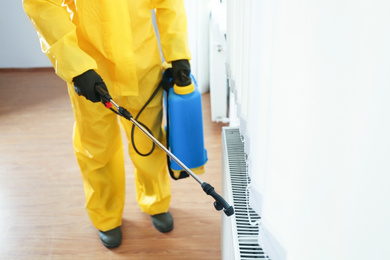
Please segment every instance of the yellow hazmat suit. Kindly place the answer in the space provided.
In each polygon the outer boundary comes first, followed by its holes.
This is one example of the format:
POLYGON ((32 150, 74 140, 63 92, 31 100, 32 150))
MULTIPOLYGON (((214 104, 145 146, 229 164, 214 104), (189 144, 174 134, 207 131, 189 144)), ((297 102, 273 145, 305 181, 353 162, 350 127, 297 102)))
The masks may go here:
MULTIPOLYGON (((43 52, 49 57, 57 74, 68 83, 68 89, 75 117, 74 136, 74 149, 83 179, 86 198, 86 208, 95 227, 102 231, 109 230, 121 225, 125 196, 125 178, 123 149, 120 129, 116 115, 107 109, 100 103, 93 103, 75 93, 72 82, 73 78, 92 68, 103 78, 111 95, 116 102, 127 109, 135 116, 155 89, 162 76, 162 62, 157 39, 152 22, 152 10, 155 11, 162 51, 166 61, 185 59, 190 60, 190 55, 187 39, 187 26, 183 0, 27 0, 23 0, 24 8, 38 32, 43 52)), ((130 143, 129 153, 135 167, 135 176, 137 200, 142 210, 151 215, 168 212, 170 200, 170 185, 166 167, 166 155, 157 147, 152 154, 146 157, 138 155, 130 143)), ((164 143, 165 137, 161 127, 162 115, 162 90, 143 112, 139 120, 149 128, 157 139, 164 143)), ((153 144, 140 130, 136 129, 134 135, 136 146, 143 153, 147 153, 153 144)), ((128 138, 130 137, 131 123, 120 118, 128 138)))

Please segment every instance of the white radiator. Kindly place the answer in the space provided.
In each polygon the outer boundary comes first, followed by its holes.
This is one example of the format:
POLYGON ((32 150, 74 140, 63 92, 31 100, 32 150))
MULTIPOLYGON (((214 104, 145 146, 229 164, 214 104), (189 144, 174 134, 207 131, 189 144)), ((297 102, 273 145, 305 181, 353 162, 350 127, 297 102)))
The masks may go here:
POLYGON ((223 127, 222 132, 222 164, 223 186, 223 196, 234 208, 235 214, 229 217, 223 216, 222 225, 222 260, 269 259, 258 243, 258 236, 259 230, 257 225, 252 223, 257 222, 260 218, 249 205, 249 200, 247 188, 250 181, 247 172, 244 149, 244 144, 241 140, 239 129, 235 127, 223 127))
POLYGON ((227 82, 226 67, 226 56, 227 52, 226 45, 226 7, 224 3, 217 2, 216 4, 214 0, 214 5, 211 11, 209 27, 209 52, 210 58, 209 62, 210 74, 210 91, 211 113, 211 117, 212 121, 225 123, 229 122, 228 113, 229 94, 227 82))

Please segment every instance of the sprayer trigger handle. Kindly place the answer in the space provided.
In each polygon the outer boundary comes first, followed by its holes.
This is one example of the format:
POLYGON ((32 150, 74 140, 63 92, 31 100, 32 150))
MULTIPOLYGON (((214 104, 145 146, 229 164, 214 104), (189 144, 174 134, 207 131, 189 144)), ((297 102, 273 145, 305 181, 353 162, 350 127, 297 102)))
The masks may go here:
POLYGON ((95 90, 96 92, 100 97, 103 104, 108 108, 112 107, 111 106, 110 100, 112 99, 110 95, 107 90, 100 85, 98 84, 95 85, 95 90), (106 104, 109 103, 110 103, 110 105, 106 104))

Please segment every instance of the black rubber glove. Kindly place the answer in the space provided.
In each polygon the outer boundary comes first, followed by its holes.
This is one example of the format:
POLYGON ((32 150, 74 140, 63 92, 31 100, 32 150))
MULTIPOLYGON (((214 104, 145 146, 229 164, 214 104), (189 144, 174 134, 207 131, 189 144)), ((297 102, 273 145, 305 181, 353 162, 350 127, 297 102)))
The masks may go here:
POLYGON ((82 74, 73 78, 74 87, 77 94, 80 95, 84 96, 86 99, 91 101, 95 103, 101 101, 101 99, 100 95, 96 92, 95 87, 96 85, 100 85, 102 87, 108 92, 107 88, 102 78, 93 70, 88 70, 82 74))
POLYGON ((172 75, 174 84, 178 86, 187 86, 191 84, 190 72, 191 72, 190 64, 188 60, 178 60, 176 61, 172 61, 172 75))

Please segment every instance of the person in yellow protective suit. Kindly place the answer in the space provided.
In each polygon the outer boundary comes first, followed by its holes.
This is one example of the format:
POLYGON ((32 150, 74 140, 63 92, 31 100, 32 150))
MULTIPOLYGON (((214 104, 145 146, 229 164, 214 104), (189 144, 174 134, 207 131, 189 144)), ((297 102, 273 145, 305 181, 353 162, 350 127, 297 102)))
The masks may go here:
MULTIPOLYGON (((183 0, 23 0, 24 9, 37 30, 43 52, 49 57, 57 75, 67 82, 69 94, 75 118, 73 142, 75 154, 81 171, 84 185, 87 211, 93 224, 99 231, 100 239, 105 246, 111 248, 119 246, 122 239, 121 230, 122 216, 125 199, 125 177, 123 147, 117 116, 100 103, 100 98, 95 91, 96 83, 104 87, 118 104, 128 109, 132 115, 136 115, 157 87, 162 77, 162 58, 152 21, 152 12, 155 12, 161 48, 165 61, 170 62, 174 73, 174 80, 177 85, 184 86, 191 83, 180 79, 179 75, 189 76, 190 70, 190 55, 187 38, 187 24, 183 0)), ((152 223, 160 232, 169 232, 173 227, 173 219, 169 209, 171 195, 169 177, 167 173, 166 156, 161 149, 156 149, 148 156, 142 156, 135 151, 133 145, 129 144, 129 154, 134 164, 137 201, 141 210, 152 216, 152 223)), ((148 127, 159 141, 165 143, 165 135, 161 126, 162 118, 162 89, 142 113, 139 120, 148 127)), ((140 130, 134 129, 134 138, 137 148, 142 153, 149 153, 153 143, 140 130)), ((131 134, 131 123, 121 118, 120 121, 129 139, 131 134)))

